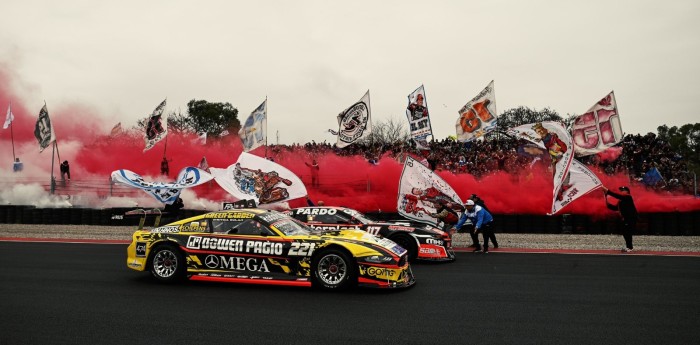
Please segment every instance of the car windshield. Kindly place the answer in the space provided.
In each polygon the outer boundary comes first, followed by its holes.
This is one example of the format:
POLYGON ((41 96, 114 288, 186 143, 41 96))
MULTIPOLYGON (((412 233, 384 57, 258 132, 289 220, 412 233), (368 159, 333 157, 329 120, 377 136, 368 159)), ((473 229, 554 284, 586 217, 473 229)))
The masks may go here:
POLYGON ((345 212, 353 217, 362 223, 365 224, 373 223, 373 220, 365 215, 355 210, 350 209, 346 209, 345 212))
POLYGON ((288 236, 303 235, 309 235, 318 233, 318 232, 298 222, 293 219, 284 219, 276 222, 271 225, 288 236))

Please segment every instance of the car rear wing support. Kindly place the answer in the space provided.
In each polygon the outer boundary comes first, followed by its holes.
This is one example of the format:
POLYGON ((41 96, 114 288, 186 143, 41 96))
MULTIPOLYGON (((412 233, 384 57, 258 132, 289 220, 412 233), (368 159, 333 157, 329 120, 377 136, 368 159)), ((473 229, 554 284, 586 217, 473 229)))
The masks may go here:
POLYGON ((156 208, 151 210, 138 209, 126 212, 125 215, 141 215, 140 222, 139 220, 138 230, 143 230, 145 223, 147 215, 152 214, 156 214, 156 219, 155 217, 153 228, 158 227, 161 220, 162 214, 161 210, 156 208))

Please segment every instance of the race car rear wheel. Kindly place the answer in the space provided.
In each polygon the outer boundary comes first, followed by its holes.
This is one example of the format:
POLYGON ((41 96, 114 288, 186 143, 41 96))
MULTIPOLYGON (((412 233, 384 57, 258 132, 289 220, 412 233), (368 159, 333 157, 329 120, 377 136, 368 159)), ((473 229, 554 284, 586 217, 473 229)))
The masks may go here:
POLYGON ((315 256, 312 262, 313 273, 312 274, 314 286, 320 287, 324 289, 345 289, 356 283, 356 271, 355 262, 349 258, 347 254, 342 251, 334 249, 329 249, 315 256))
POLYGON ((393 236, 389 238, 400 246, 407 250, 407 256, 408 260, 412 262, 417 258, 418 254, 418 247, 414 238, 409 235, 401 234, 393 236))
POLYGON ((150 271, 153 276, 160 281, 165 282, 173 282, 179 280, 184 276, 185 266, 185 261, 183 255, 175 246, 169 245, 163 245, 155 248, 150 263, 150 271))

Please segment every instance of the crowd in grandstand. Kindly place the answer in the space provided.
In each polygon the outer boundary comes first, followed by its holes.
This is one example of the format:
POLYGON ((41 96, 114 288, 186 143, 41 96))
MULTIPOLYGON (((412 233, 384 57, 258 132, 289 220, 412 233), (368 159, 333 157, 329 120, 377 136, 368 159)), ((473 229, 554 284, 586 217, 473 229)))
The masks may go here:
MULTIPOLYGON (((421 152, 411 141, 403 141, 391 144, 383 144, 366 142, 353 144, 344 148, 339 148, 327 142, 286 145, 271 145, 271 153, 278 154, 288 151, 304 151, 313 157, 328 153, 334 153, 341 156, 362 155, 371 163, 376 163, 378 158, 388 156, 401 161, 408 155, 425 159, 432 170, 449 171, 456 173, 468 173, 480 178, 494 171, 503 171, 515 174, 524 171, 535 163, 546 166, 544 156, 540 159, 529 154, 525 154, 522 149, 523 142, 504 135, 494 135, 487 140, 478 140, 464 143, 449 139, 430 141, 430 150, 421 152)), ((608 155, 594 155, 578 159, 598 172, 612 175, 621 173, 628 174, 631 179, 652 188, 660 190, 677 191, 692 194, 694 190, 694 175, 689 171, 686 159, 672 150, 668 142, 659 138, 653 132, 645 135, 627 135, 617 148, 612 149, 616 153, 613 158, 608 155)))

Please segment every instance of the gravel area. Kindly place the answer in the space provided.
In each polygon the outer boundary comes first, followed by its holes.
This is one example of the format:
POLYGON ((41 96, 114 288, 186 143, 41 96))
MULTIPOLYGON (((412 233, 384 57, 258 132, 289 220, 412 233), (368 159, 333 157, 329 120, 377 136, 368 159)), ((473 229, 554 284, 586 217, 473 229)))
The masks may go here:
MULTIPOLYGON (((624 241, 621 235, 582 235, 560 234, 523 234, 499 233, 496 234, 500 247, 507 248, 556 249, 590 249, 595 250, 618 249, 624 247, 624 241)), ((45 225, 23 224, 0 224, 0 238, 58 238, 81 239, 129 240, 136 227, 73 225, 45 225)), ((635 250, 648 251, 700 252, 700 236, 634 236, 635 250)), ((454 235, 454 247, 467 247, 472 243, 468 234, 459 233, 454 235)))

